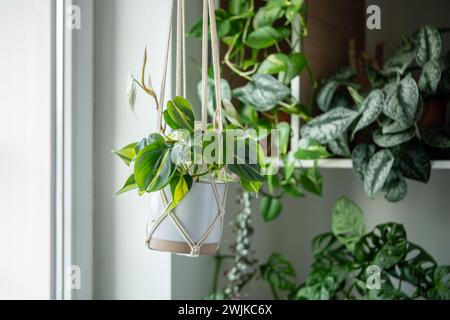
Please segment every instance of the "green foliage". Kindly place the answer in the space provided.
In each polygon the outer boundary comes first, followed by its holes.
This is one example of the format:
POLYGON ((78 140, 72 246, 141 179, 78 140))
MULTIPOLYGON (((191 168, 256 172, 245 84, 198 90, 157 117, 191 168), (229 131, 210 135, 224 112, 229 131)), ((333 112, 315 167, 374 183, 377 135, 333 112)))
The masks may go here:
POLYGON ((289 261, 279 255, 270 258, 268 263, 261 270, 263 279, 269 283, 277 299, 281 290, 288 299, 315 300, 355 299, 386 300, 423 299, 437 299, 448 300, 450 296, 450 266, 438 266, 433 258, 420 247, 408 241, 405 229, 402 225, 394 223, 381 224, 372 231, 366 234, 362 210, 355 204, 345 198, 340 198, 334 206, 332 224, 332 233, 321 234, 312 240, 312 248, 314 259, 309 275, 304 283, 293 288, 292 280, 283 282, 288 285, 276 286, 279 277, 293 277, 292 267, 289 261), (380 289, 375 288, 371 289, 367 284, 371 283, 369 277, 374 274, 369 272, 374 265, 381 271, 380 278, 380 289), (269 267, 277 263, 273 261, 281 261, 284 267, 279 269, 275 276, 270 277, 269 267), (408 287, 404 288, 401 283, 407 283, 408 287))
POLYGON ((301 133, 303 138, 313 139, 322 144, 326 144, 330 152, 336 156, 347 157, 351 156, 355 173, 364 183, 364 188, 369 197, 373 197, 379 192, 384 192, 386 200, 397 203, 405 198, 408 190, 406 178, 426 182, 430 179, 431 163, 424 145, 439 149, 450 148, 450 136, 446 128, 431 128, 421 132, 419 124, 424 108, 424 103, 430 98, 447 100, 450 88, 447 84, 447 76, 450 72, 449 55, 441 56, 443 43, 441 34, 437 28, 425 25, 418 32, 403 40, 401 47, 386 62, 379 70, 372 66, 366 66, 367 76, 371 85, 361 91, 361 86, 354 82, 355 72, 352 68, 342 68, 325 81, 317 96, 317 105, 324 112, 303 126, 301 133), (354 143, 359 137, 363 138, 367 143, 354 143), (366 136, 372 136, 369 141, 366 136))

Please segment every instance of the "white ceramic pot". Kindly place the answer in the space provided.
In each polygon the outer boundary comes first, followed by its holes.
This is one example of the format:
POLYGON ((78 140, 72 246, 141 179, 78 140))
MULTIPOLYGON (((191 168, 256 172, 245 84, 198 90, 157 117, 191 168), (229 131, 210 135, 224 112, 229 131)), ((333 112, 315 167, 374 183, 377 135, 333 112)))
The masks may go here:
MULTIPOLYGON (((219 206, 216 199, 212 185, 208 183, 195 182, 190 191, 178 206, 175 208, 174 213, 189 235, 192 240, 196 243, 200 240, 216 218, 219 213, 219 206)), ((191 249, 178 229, 171 218, 167 216, 155 230, 149 239, 148 245, 150 249, 154 250, 187 255, 191 254, 191 249)), ((199 255, 214 255, 218 250, 222 232, 222 224, 220 220, 214 227, 210 235, 200 249, 199 255)), ((161 198, 159 193, 155 193, 151 195, 151 221, 154 222, 161 215, 163 208, 161 198)), ((216 183, 221 202, 225 196, 225 184, 216 183)), ((168 189, 165 194, 170 198, 171 194, 168 189)))

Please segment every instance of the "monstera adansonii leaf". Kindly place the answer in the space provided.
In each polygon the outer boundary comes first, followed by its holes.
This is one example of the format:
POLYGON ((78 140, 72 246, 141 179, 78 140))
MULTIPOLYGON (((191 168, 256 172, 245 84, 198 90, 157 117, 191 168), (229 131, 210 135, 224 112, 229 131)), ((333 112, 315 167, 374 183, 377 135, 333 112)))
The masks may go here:
POLYGON ((302 127, 301 132, 302 137, 312 139, 322 144, 327 144, 341 137, 346 131, 357 117, 358 117, 359 113, 355 111, 341 107, 338 107, 320 116, 315 118, 306 125, 302 127))
POLYGON ((358 262, 370 263, 379 267, 382 269, 388 269, 396 264, 405 257, 407 245, 406 232, 403 225, 392 223, 382 225, 378 226, 370 233, 362 237, 359 242, 355 244, 355 256, 358 262))
POLYGON ((289 97, 291 93, 290 89, 272 76, 265 74, 256 74, 248 84, 243 87, 234 90, 233 93, 235 97, 245 104, 253 107, 262 113, 273 109, 280 102, 289 97))

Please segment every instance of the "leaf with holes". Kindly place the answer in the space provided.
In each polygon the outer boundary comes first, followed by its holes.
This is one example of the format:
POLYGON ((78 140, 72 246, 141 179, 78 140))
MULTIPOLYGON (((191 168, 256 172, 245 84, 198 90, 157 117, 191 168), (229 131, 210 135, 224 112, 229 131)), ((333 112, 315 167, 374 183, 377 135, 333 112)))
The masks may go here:
POLYGON ((370 261, 373 264, 383 269, 387 269, 393 266, 403 259, 406 253, 406 244, 407 246, 406 231, 402 225, 393 223, 390 223, 378 226, 370 233, 362 237, 360 241, 355 246, 355 255, 357 261, 366 263, 370 261))
POLYGON ((354 251, 355 245, 365 233, 365 227, 363 213, 361 209, 353 202, 345 198, 340 198, 337 202, 333 210, 332 217, 332 231, 336 238, 352 252, 354 251))
POLYGON ((433 274, 433 283, 434 287, 427 293, 427 298, 434 300, 450 300, 450 266, 442 266, 436 268, 433 274))
POLYGON ((429 94, 435 93, 439 85, 441 78, 441 69, 439 63, 436 61, 429 61, 424 65, 421 76, 418 83, 420 91, 429 94))
POLYGON ((406 181, 401 173, 397 170, 392 170, 387 179, 383 188, 386 193, 385 195, 385 199, 390 202, 399 202, 403 200, 406 196, 408 190, 406 181))
POLYGON ((364 188, 366 193, 369 197, 373 197, 380 191, 381 191, 385 183, 393 165, 395 160, 393 155, 390 150, 385 149, 378 152, 372 157, 367 166, 364 176, 364 188))
POLYGON ((424 66, 428 62, 433 60, 437 60, 440 56, 442 51, 442 37, 438 29, 434 27, 428 26, 424 26, 419 32, 417 36, 416 51, 416 61, 419 66, 424 66))
POLYGON ((346 133, 345 132, 342 136, 328 144, 328 147, 333 154, 339 156, 343 157, 347 157, 347 158, 351 156, 351 154, 348 142, 348 138, 346 133))
POLYGON ((375 154, 376 148, 374 145, 362 144, 358 144, 354 149, 352 153, 352 157, 353 169, 357 177, 364 181, 365 172, 370 160, 373 156, 375 154))
POLYGON ((406 125, 415 123, 419 100, 419 90, 416 81, 409 75, 402 80, 396 87, 392 94, 388 95, 384 110, 384 114, 390 118, 398 122, 406 125))
POLYGON ((373 90, 370 94, 363 102, 360 111, 362 115, 355 128, 353 132, 353 136, 360 130, 370 125, 377 120, 377 119, 383 111, 385 103, 384 95, 381 90, 373 90))
POLYGON ((339 138, 350 126, 359 114, 356 112, 345 108, 339 107, 332 110, 320 116, 315 118, 304 126, 302 127, 301 132, 302 137, 312 139, 322 144, 326 144, 339 138))
POLYGON ((252 106, 261 112, 265 112, 271 110, 280 102, 289 97, 291 93, 289 88, 284 85, 272 76, 263 74, 256 74, 246 86, 234 90, 233 95, 246 105, 252 106))
POLYGON ((422 144, 418 139, 414 139, 407 143, 402 146, 402 150, 401 155, 398 162, 400 169, 403 175, 407 178, 426 183, 429 181, 431 173, 431 163, 428 155, 422 144))
POLYGON ((386 148, 394 147, 409 141, 415 137, 416 133, 415 129, 413 128, 412 128, 402 132, 391 134, 383 134, 381 129, 377 129, 373 134, 373 139, 376 144, 381 147, 386 148))

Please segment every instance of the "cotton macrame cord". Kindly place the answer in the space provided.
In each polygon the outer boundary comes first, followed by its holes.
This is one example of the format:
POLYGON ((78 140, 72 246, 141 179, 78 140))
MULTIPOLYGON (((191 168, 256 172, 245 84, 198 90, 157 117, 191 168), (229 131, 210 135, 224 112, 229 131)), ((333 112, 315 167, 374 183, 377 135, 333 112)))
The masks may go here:
MULTIPOLYGON (((214 117, 214 129, 218 123, 218 130, 219 136, 223 131, 222 106, 220 80, 221 82, 219 58, 220 58, 216 23, 215 16, 215 8, 213 0, 204 0, 203 7, 203 29, 202 54, 202 129, 207 130, 208 73, 208 14, 211 25, 211 31, 215 90, 216 104, 216 111, 214 117)), ((193 241, 186 229, 176 215, 170 208, 170 203, 166 193, 163 189, 160 194, 164 210, 157 220, 153 222, 153 224, 147 236, 147 244, 150 246, 151 237, 163 221, 168 217, 170 218, 179 232, 190 248, 190 255, 195 257, 200 254, 202 245, 207 241, 217 224, 220 223, 220 228, 223 228, 223 220, 225 213, 225 208, 228 191, 228 185, 226 182, 223 198, 221 199, 215 180, 209 173, 208 176, 213 191, 215 200, 218 206, 218 214, 198 242, 193 241)), ((177 55, 176 78, 176 95, 181 95, 182 89, 186 98, 186 54, 185 31, 185 0, 178 0, 177 9, 177 55)), ((172 21, 170 24, 166 53, 160 99, 161 107, 158 111, 158 118, 162 121, 162 110, 163 106, 167 72, 172 25, 172 21)), ((171 16, 173 16, 173 1, 172 3, 171 16)))

